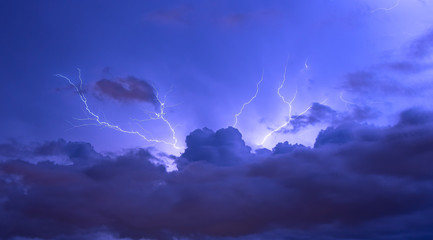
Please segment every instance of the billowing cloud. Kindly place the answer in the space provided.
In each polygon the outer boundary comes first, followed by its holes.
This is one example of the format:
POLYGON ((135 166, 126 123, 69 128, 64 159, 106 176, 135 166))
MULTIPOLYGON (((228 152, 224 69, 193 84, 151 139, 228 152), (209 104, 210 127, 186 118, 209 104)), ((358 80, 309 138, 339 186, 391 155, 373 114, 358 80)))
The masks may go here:
POLYGON ((95 152, 89 144, 68 142, 62 140, 24 147, 16 147, 14 151, 1 151, 7 160, 0 163, 0 238, 26 237, 45 239, 71 239, 97 232, 120 238, 173 239, 178 236, 187 239, 403 239, 428 239, 433 235, 431 214, 433 210, 433 148, 433 113, 417 109, 411 109, 402 113, 399 121, 395 126, 383 127, 353 123, 346 123, 323 130, 318 136, 314 148, 280 142, 271 152, 263 150, 253 155, 243 141, 239 132, 233 128, 222 129, 215 132, 207 128, 194 131, 187 138, 187 149, 177 161, 183 164, 179 171, 167 173, 163 167, 151 163, 158 157, 143 149, 137 149, 115 156, 105 156, 95 152), (29 162, 21 159, 18 149, 27 149, 24 155, 63 155, 73 158, 86 160, 90 165, 63 164, 52 161, 29 162))
POLYGON ((154 104, 156 103, 156 94, 155 90, 151 84, 146 81, 139 79, 135 77, 130 76, 124 78, 106 79, 102 79, 96 82, 95 86, 96 90, 101 96, 113 99, 119 101, 139 101, 148 102, 154 104))
POLYGON ((186 139, 187 148, 181 157, 189 162, 202 161, 208 162, 217 165, 231 165, 239 163, 250 157, 251 148, 245 145, 245 143, 242 139, 241 133, 235 128, 230 127, 225 129, 221 129, 216 132, 214 132, 208 128, 200 129, 193 131, 186 139))

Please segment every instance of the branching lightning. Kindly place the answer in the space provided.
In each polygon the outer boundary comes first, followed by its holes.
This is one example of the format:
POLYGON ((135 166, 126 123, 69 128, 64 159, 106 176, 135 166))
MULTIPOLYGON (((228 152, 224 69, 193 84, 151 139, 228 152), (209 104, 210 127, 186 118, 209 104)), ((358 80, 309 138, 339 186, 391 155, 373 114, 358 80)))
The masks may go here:
POLYGON ((289 105, 289 114, 288 121, 287 121, 283 124, 278 127, 270 132, 265 136, 260 144, 261 145, 263 145, 270 136, 276 132, 277 132, 288 125, 289 124, 292 117, 291 113, 292 111, 292 104, 296 97, 296 93, 298 92, 295 92, 294 96, 290 102, 288 102, 284 101, 289 105))
POLYGON ((175 131, 170 122, 164 117, 166 113, 164 112, 165 108, 165 99, 163 103, 159 98, 157 93, 156 96, 159 106, 159 112, 154 113, 155 117, 153 117, 149 120, 161 120, 168 126, 172 133, 172 143, 164 140, 149 138, 137 131, 131 130, 126 130, 117 125, 114 125, 108 122, 101 120, 100 116, 95 113, 91 110, 89 106, 88 101, 83 92, 83 81, 81 77, 81 70, 77 68, 78 72, 78 77, 80 82, 79 85, 75 83, 69 78, 61 74, 56 74, 55 76, 62 78, 68 81, 68 82, 76 91, 79 95, 80 99, 84 105, 86 111, 90 116, 89 118, 79 119, 77 120, 90 120, 96 122, 92 124, 83 124, 78 126, 96 125, 109 128, 123 133, 132 134, 140 137, 148 142, 158 143, 162 143, 170 145, 176 149, 182 149, 176 145, 178 141, 177 139, 175 131))
POLYGON ((287 65, 286 64, 284 71, 283 80, 277 90, 277 92, 279 96, 282 100, 285 103, 289 105, 290 112, 291 110, 291 104, 294 100, 296 97, 297 93, 297 89, 296 88, 295 94, 292 100, 292 101, 289 102, 285 100, 285 98, 280 92, 284 85, 286 80, 287 65))
POLYGON ((378 8, 371 10, 371 13, 373 13, 377 11, 389 11, 399 6, 401 0, 397 0, 395 4, 392 6, 388 8, 383 8, 385 7, 379 8, 378 8))
MULTIPOLYGON (((287 64, 285 67, 284 73, 283 80, 278 88, 277 92, 282 101, 289 106, 289 112, 288 116, 287 121, 278 127, 274 129, 265 136, 259 145, 263 145, 267 140, 270 136, 284 128, 289 125, 292 119, 292 105, 295 100, 297 96, 298 91, 296 87, 296 89, 292 99, 289 101, 286 100, 284 96, 280 92, 284 85, 286 80, 287 64)), ((311 105, 299 114, 293 119, 295 119, 301 116, 309 111, 312 107, 312 105, 311 105)), ((323 104, 328 100, 326 98, 325 100, 320 103, 323 104)), ((307 66, 305 62, 306 67, 308 67, 308 64, 307 66)))
POLYGON ((256 85, 256 91, 254 95, 249 101, 244 103, 241 108, 239 112, 236 114, 235 115, 235 121, 233 125, 233 127, 237 127, 236 126, 238 122, 238 118, 242 113, 245 107, 253 101, 257 96, 259 91, 259 87, 262 81, 263 81, 264 71, 262 71, 261 79, 260 80, 256 85))
MULTIPOLYGON (((162 101, 160 100, 158 92, 156 92, 156 99, 159 105, 160 110, 159 112, 155 112, 154 115, 156 117, 151 117, 148 119, 147 120, 162 120, 167 126, 170 130, 172 134, 172 137, 173 143, 169 144, 178 149, 179 149, 176 144, 177 144, 178 140, 176 137, 176 133, 174 128, 170 122, 164 117, 166 113, 165 111, 166 105, 165 106, 166 96, 164 97, 164 101, 162 101)), ((140 121, 146 121, 146 118, 145 120, 137 120, 140 121)))

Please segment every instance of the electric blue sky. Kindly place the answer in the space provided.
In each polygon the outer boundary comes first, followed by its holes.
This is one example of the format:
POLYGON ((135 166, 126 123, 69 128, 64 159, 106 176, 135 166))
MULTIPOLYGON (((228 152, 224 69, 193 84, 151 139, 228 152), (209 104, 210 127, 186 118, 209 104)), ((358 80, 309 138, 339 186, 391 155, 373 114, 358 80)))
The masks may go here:
MULTIPOLYGON (((59 164, 72 164, 71 175, 102 171, 118 167, 99 162, 109 159, 109 163, 127 161, 119 174, 134 166, 166 185, 167 191, 182 200, 181 189, 209 193, 220 189, 214 185, 195 188, 189 182, 201 178, 189 172, 203 171, 216 178, 223 173, 232 176, 219 187, 226 189, 233 182, 251 189, 257 179, 251 179, 251 174, 267 175, 254 168, 261 164, 272 169, 286 160, 315 158, 310 169, 303 165, 293 164, 300 170, 297 181, 313 174, 317 167, 319 176, 326 175, 317 159, 332 159, 338 155, 328 170, 345 172, 343 181, 353 181, 354 188, 346 192, 344 186, 335 187, 333 182, 327 187, 340 189, 337 196, 364 190, 354 176, 379 184, 370 197, 373 203, 386 204, 388 197, 403 194, 409 205, 397 203, 388 211, 357 218, 356 211, 344 215, 338 214, 345 209, 334 202, 328 202, 331 213, 313 213, 284 209, 287 214, 304 214, 299 225, 271 214, 260 221, 231 228, 193 227, 195 223, 181 227, 164 226, 166 213, 156 211, 157 226, 144 234, 131 228, 141 216, 123 226, 97 220, 79 227, 91 238, 93 233, 132 238, 144 237, 165 238, 169 236, 199 237, 246 237, 258 234, 258 238, 274 239, 276 235, 313 238, 329 233, 330 239, 349 239, 348 228, 343 231, 331 225, 336 222, 366 224, 354 227, 358 237, 367 239, 376 234, 374 224, 389 226, 398 219, 385 220, 403 207, 407 221, 415 217, 423 227, 425 216, 410 208, 418 197, 428 199, 422 202, 431 213, 431 189, 428 197, 416 195, 431 181, 431 175, 416 167, 408 172, 377 166, 369 161, 386 155, 400 144, 388 143, 389 138, 431 130, 433 78, 433 0, 398 0, 218 1, 201 1, 0 1, 0 76, 2 80, 0 108, 1 176, 9 179, 9 174, 21 175, 20 166, 7 161, 19 159, 31 163, 39 175, 38 162, 45 160, 59 164), (170 163, 169 170, 179 168, 179 175, 173 176, 154 166, 142 166, 137 159, 170 163), (406 183, 407 190, 413 183, 415 190, 409 195, 394 191, 401 176, 422 181, 406 183), (374 152, 366 159, 342 156, 349 150, 355 152, 374 152), (371 172, 397 177, 385 182, 369 178, 371 172), (261 80, 256 97, 245 106, 234 129, 235 116, 255 94, 257 83, 261 80), (315 228, 319 224, 328 224, 311 235, 304 232, 306 226, 315 228), (393 190, 383 199, 375 195, 386 188, 387 183, 393 190), (293 144, 303 144, 300 157, 291 151, 299 146, 293 144), (363 141, 371 137, 376 145, 368 148, 363 141), (87 111, 80 97, 86 97, 92 115, 87 111), (329 143, 348 143, 345 147, 328 147, 329 143), (147 142, 142 136, 170 143, 147 142), (202 168, 198 162, 204 161, 213 165, 202 168), (97 114, 100 121, 108 123, 105 127, 94 119, 97 114), (77 67, 84 83, 81 89, 77 67), (64 77, 73 81, 79 92, 64 77), (340 166, 347 159, 349 167, 340 166), (230 174, 239 174, 240 180, 230 174)), ((0 224, 14 229, 0 236, 12 238, 21 236, 55 240, 62 234, 72 238, 78 235, 69 224, 60 226, 66 232, 57 231, 44 235, 23 225, 5 224, 2 219, 0 224)), ((402 150, 399 168, 410 164, 412 149, 432 143, 430 135, 422 139, 411 139, 413 144, 402 150)), ((275 177, 278 187, 266 182, 259 182, 260 190, 251 190, 250 195, 266 195, 284 198, 279 188, 281 178, 275 177)), ((299 199, 310 195, 307 183, 299 185, 299 199)), ((117 187, 126 183, 140 189, 140 184, 127 181, 109 182, 117 187)), ((211 197, 198 202, 219 207, 219 202, 211 197)), ((217 225, 215 213, 204 213, 203 218, 217 225)), ((126 218, 132 208, 110 214, 126 218)), ((421 227, 413 236, 433 236, 421 227)), ((365 204, 361 198, 347 204, 353 207, 365 204)), ((122 192, 119 201, 127 205, 128 193, 122 192)), ((418 164, 428 169, 433 164, 425 159, 418 164)), ((172 206, 170 198, 162 195, 162 203, 172 206)), ((146 192, 153 205, 159 198, 146 192)), ((112 197, 104 184, 98 190, 112 197)), ((281 203, 259 198, 265 202, 278 207, 281 203)), ((398 230, 390 228, 390 232, 403 239, 398 230)), ((427 152, 422 156, 432 156, 428 147, 420 149, 427 152)), ((173 211, 173 216, 181 216, 184 210, 173 211)), ((53 217, 52 222, 63 222, 62 218, 53 217)), ((242 201, 232 200, 238 206, 245 206, 242 201)), ((35 191, 49 191, 38 185, 35 191)), ((62 201, 66 195, 52 195, 62 201)), ((94 198, 85 199, 93 206, 94 198)), ((36 196, 37 202, 47 204, 36 196)), ((35 183, 23 177, 31 185, 35 183)))
MULTIPOLYGON (((413 58, 410 54, 414 43, 431 31, 431 3, 427 1, 402 1, 392 10, 380 9, 393 7, 395 1, 254 1, 178 1, 174 2, 140 1, 123 4, 105 1, 35 2, 2 2, 2 66, 1 76, 7 84, 2 89, 2 120, 1 131, 4 138, 12 137, 27 140, 53 139, 58 137, 91 142, 100 150, 117 149, 147 145, 140 138, 96 127, 86 127, 69 130, 72 125, 82 124, 72 119, 89 117, 82 111, 83 106, 66 81, 55 77, 58 72, 78 81, 76 67, 81 68, 90 106, 107 120, 129 129, 137 129, 136 123, 131 118, 144 119, 149 106, 140 101, 121 102, 111 99, 96 99, 93 86, 100 79, 124 78, 130 76, 147 81, 155 86, 162 95, 168 94, 167 104, 172 106, 165 115, 175 125, 181 146, 186 135, 195 128, 208 127, 215 130, 233 124, 235 115, 254 93, 256 84, 264 70, 264 78, 258 97, 248 106, 240 117, 238 127, 249 145, 258 145, 266 134, 286 121, 287 107, 278 97, 276 91, 283 78, 284 68, 287 63, 287 81, 280 93, 290 100, 298 87, 298 94, 293 106, 293 114, 299 113, 312 104, 327 99, 326 105, 341 111, 346 110, 339 94, 349 101, 378 110, 386 123, 393 120, 391 115, 410 105, 425 105, 429 81, 429 58, 413 58), (348 76, 361 72, 374 73, 375 90, 364 93, 347 83, 348 76)), ((269 149, 279 141, 288 140, 312 145, 319 129, 315 127, 304 133, 286 136, 273 135, 265 145, 269 149)), ((152 135, 169 140, 170 133, 162 124, 152 135)))

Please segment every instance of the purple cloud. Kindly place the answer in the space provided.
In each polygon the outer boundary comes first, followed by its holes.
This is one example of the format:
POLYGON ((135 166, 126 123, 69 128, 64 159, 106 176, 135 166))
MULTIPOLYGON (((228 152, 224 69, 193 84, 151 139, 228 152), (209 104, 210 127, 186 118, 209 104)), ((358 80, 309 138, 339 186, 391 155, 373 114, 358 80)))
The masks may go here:
MULTIPOLYGON (((239 132, 233 128, 222 129, 215 132, 208 129, 197 130, 188 135, 186 152, 177 160, 183 164, 179 171, 168 173, 163 167, 150 163, 158 157, 143 149, 132 150, 126 153, 111 157, 96 153, 89 144, 68 142, 62 140, 13 149, 27 149, 25 155, 63 155, 77 159, 86 159, 89 165, 81 165, 78 160, 71 165, 58 164, 52 161, 33 163, 21 160, 17 150, 13 150, 15 157, 0 163, 0 237, 6 239, 20 236, 45 239, 78 238, 97 232, 106 232, 117 237, 167 239, 182 237, 189 239, 250 239, 254 237, 261 239, 272 239, 272 232, 277 231, 280 238, 345 239, 428 239, 433 233, 430 227, 433 222, 430 217, 433 210, 433 191, 431 187, 433 179, 433 113, 413 108, 402 113, 398 124, 390 127, 377 127, 352 123, 328 128, 319 134, 314 148, 280 142, 272 151, 253 154, 243 141, 239 132)), ((6 145, 1 145, 4 153, 11 154, 6 145)))
POLYGON ((107 79, 102 79, 96 82, 95 86, 96 90, 101 96, 113 99, 119 101, 141 101, 156 104, 156 95, 155 90, 152 85, 145 81, 131 76, 125 78, 107 79))
POLYGON ((429 31, 419 37, 411 43, 410 54, 412 56, 416 58, 422 58, 426 57, 430 55, 433 49, 433 29, 430 29, 429 31))

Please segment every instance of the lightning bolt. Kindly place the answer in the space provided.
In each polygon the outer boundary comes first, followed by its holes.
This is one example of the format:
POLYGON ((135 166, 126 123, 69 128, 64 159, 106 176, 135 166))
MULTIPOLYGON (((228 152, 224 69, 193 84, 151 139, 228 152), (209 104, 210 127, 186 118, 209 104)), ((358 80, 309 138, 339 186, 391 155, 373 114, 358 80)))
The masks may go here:
MULTIPOLYGON (((287 64, 285 67, 284 73, 283 80, 277 90, 277 92, 282 101, 289 106, 289 109, 288 120, 281 125, 270 132, 266 135, 265 136, 259 145, 263 145, 267 140, 270 136, 284 128, 290 124, 292 117, 292 105, 295 100, 298 92, 297 87, 294 94, 291 100, 287 101, 284 96, 280 92, 284 85, 286 80, 287 64)), ((299 117, 306 113, 311 109, 313 105, 311 105, 295 117, 294 119, 300 118, 299 117)), ((328 100, 326 98, 325 100, 320 103, 323 104, 328 100)))
POLYGON ((264 71, 262 71, 261 79, 260 80, 256 85, 256 91, 254 95, 249 101, 244 103, 241 108, 239 112, 236 114, 235 115, 235 121, 233 125, 233 127, 237 127, 236 126, 238 122, 238 118, 242 113, 245 107, 249 104, 256 98, 259 91, 259 87, 262 81, 263 81, 264 71))
POLYGON ((150 117, 149 119, 141 120, 136 120, 140 122, 142 121, 153 120, 162 120, 167 126, 170 130, 172 134, 172 138, 173 142, 169 145, 173 145, 176 149, 179 149, 176 144, 177 144, 178 140, 176 137, 176 133, 174 128, 170 122, 164 117, 166 114, 165 110, 166 106, 165 101, 166 103, 166 96, 164 96, 164 101, 161 101, 159 97, 159 93, 157 91, 156 94, 156 98, 159 105, 160 111, 158 112, 153 113, 155 117, 150 117))
POLYGON ((383 8, 378 8, 371 10, 371 13, 373 13, 377 11, 382 11, 380 10, 385 11, 389 11, 399 6, 401 0, 397 0, 395 4, 392 6, 388 8, 385 8, 381 7, 383 8))
POLYGON ((284 85, 286 80, 287 65, 286 64, 284 71, 283 79, 280 85, 277 90, 277 92, 279 96, 282 100, 285 103, 289 105, 289 109, 291 110, 291 104, 294 100, 296 98, 297 90, 296 88, 295 94, 292 100, 292 101, 289 102, 285 100, 285 98, 280 92, 284 85))
POLYGON ((343 98, 343 93, 345 92, 341 92, 339 98, 340 96, 340 100, 345 104, 346 109, 348 109, 348 105, 356 105, 355 103, 347 100, 343 98))
POLYGON ((157 100, 159 104, 160 110, 159 112, 155 113, 154 112, 155 116, 149 120, 161 120, 166 123, 166 124, 170 129, 172 133, 172 143, 164 140, 149 138, 137 131, 131 130, 126 130, 117 125, 114 125, 106 121, 101 120, 101 117, 92 111, 89 106, 88 101, 83 92, 83 81, 81 77, 81 70, 77 68, 78 72, 78 77, 80 82, 79 85, 75 83, 69 78, 61 74, 56 74, 55 76, 62 78, 68 81, 68 82, 76 91, 79 95, 80 99, 84 105, 86 111, 91 117, 83 119, 77 119, 80 120, 90 120, 96 122, 93 124, 84 124, 79 126, 97 125, 115 130, 123 133, 130 134, 138 136, 147 142, 157 143, 161 143, 169 145, 176 149, 182 149, 176 145, 178 141, 175 135, 175 131, 170 122, 164 117, 166 113, 164 112, 165 108, 165 102, 160 101, 157 93, 157 100))

